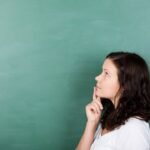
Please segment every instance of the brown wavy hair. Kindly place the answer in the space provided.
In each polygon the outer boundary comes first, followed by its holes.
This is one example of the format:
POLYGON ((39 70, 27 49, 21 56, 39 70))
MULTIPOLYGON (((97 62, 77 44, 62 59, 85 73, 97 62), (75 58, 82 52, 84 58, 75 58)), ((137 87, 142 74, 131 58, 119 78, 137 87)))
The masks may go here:
POLYGON ((120 84, 120 88, 121 94, 117 107, 109 114, 105 121, 105 128, 109 130, 112 130, 124 124, 131 117, 136 117, 147 122, 150 120, 150 75, 148 66, 146 62, 142 57, 135 53, 125 52, 112 52, 106 56, 106 59, 110 59, 117 68, 118 72, 118 79, 120 84))

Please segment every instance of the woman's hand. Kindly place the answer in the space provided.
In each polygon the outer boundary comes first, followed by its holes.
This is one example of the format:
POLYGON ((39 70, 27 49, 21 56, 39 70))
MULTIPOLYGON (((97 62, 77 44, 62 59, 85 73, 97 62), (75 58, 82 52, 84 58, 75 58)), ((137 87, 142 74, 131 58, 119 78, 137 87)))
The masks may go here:
POLYGON ((86 111, 87 121, 91 123, 97 124, 99 122, 101 114, 101 112, 103 108, 103 107, 100 101, 100 97, 96 96, 95 92, 96 88, 94 86, 93 98, 92 102, 87 105, 86 106, 86 111))
POLYGON ((100 101, 100 97, 97 97, 95 93, 95 88, 94 86, 93 98, 92 102, 87 105, 86 108, 87 121, 85 129, 81 139, 76 149, 77 150, 90 150, 91 146, 93 142, 95 133, 98 123, 100 119, 102 109, 103 109, 102 105, 100 101))

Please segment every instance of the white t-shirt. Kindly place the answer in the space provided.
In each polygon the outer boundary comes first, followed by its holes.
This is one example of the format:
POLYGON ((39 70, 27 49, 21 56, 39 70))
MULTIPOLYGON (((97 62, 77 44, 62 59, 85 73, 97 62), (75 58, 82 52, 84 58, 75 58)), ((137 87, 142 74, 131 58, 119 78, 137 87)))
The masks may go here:
POLYGON ((126 123, 119 128, 112 131, 101 136, 101 127, 99 126, 97 130, 95 135, 95 139, 92 145, 90 150, 150 150, 150 128, 148 123, 144 121, 134 118, 130 118, 126 123))

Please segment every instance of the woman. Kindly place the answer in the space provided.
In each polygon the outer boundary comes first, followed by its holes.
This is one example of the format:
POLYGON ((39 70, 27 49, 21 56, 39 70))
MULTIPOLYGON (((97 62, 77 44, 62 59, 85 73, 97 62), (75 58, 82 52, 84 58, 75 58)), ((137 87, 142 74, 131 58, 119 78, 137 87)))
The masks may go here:
POLYGON ((102 73, 95 78, 97 82, 96 87, 94 87, 93 98, 92 102, 87 105, 86 108, 87 121, 85 129, 81 139, 76 149, 77 150, 150 150, 150 130, 148 122, 150 119, 150 76, 148 67, 146 63, 142 57, 134 53, 124 52, 114 52, 107 55, 102 68, 102 73), (102 101, 103 98, 107 98, 113 103, 114 107, 112 110, 102 122, 101 117, 103 108, 102 101))

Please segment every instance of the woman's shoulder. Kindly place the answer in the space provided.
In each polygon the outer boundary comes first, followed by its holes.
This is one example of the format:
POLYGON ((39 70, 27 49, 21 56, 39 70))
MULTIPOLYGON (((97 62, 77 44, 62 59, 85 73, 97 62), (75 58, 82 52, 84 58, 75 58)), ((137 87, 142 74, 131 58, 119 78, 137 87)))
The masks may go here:
POLYGON ((141 135, 141 136, 145 136, 149 138, 150 138, 150 128, 149 123, 145 121, 140 119, 141 118, 132 118, 134 117, 130 118, 125 122, 125 124, 120 127, 119 132, 121 136, 122 134, 135 137, 141 135))
POLYGON ((119 143, 120 143, 119 147, 121 148, 121 145, 125 145, 124 148, 125 149, 131 149, 131 146, 133 150, 141 150, 141 149, 145 150, 150 148, 150 129, 149 125, 146 121, 142 120, 139 118, 131 118, 127 120, 126 123, 119 128, 117 134, 118 132, 117 137, 119 143))
POLYGON ((149 123, 145 121, 140 118, 136 117, 131 117, 133 118, 130 118, 126 121, 124 126, 122 127, 127 128, 133 128, 134 126, 134 129, 139 128, 137 129, 141 128, 150 129, 149 127, 149 123))

